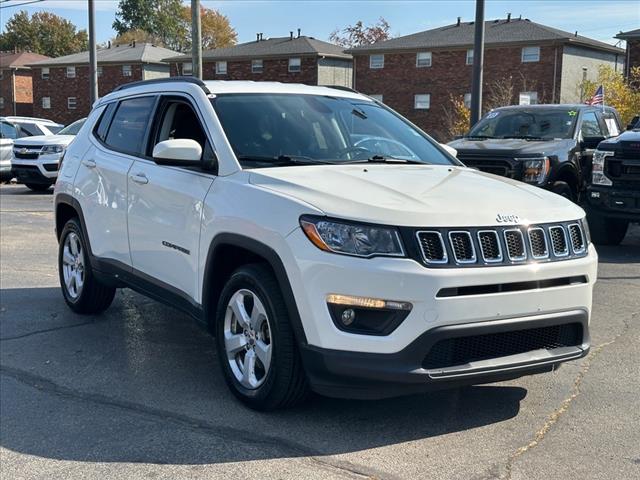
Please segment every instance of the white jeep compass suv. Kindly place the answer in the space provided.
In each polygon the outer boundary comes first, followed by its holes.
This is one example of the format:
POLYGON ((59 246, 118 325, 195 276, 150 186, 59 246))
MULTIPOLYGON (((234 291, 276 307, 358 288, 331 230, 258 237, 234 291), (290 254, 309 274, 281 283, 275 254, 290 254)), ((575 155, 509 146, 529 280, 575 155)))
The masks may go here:
POLYGON ((589 240, 584 211, 564 198, 538 188, 464 167, 426 134, 388 108, 366 96, 341 89, 262 82, 232 82, 173 78, 128 84, 99 100, 64 157, 55 188, 56 229, 59 240, 59 272, 64 299, 76 313, 99 313, 111 304, 116 287, 128 287, 189 313, 215 333, 219 358, 226 381, 235 395, 254 409, 271 409, 299 403, 310 389, 324 395, 355 398, 378 398, 452 386, 499 381, 551 370, 563 362, 586 356, 590 344, 588 328, 598 257, 589 240))

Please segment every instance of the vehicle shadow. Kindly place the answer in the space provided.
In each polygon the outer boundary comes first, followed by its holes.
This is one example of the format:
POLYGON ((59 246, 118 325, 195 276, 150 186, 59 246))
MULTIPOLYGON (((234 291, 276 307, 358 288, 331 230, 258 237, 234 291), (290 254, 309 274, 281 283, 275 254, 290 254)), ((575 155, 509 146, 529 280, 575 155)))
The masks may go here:
POLYGON ((0 378, 0 444, 11 451, 52 459, 85 462, 134 462, 193 465, 266 459, 340 454, 431 438, 503 422, 516 416, 527 392, 523 388, 505 385, 477 386, 378 401, 350 401, 313 396, 306 404, 292 409, 262 414, 243 407, 226 389, 210 337, 183 314, 126 290, 119 293, 112 307, 101 316, 80 317, 68 311, 57 288, 2 289, 0 319, 2 326, 0 378))
POLYGON ((599 263, 614 263, 618 264, 623 263, 640 263, 640 225, 630 225, 627 235, 620 245, 612 246, 606 246, 600 245, 596 247, 599 255, 599 263))

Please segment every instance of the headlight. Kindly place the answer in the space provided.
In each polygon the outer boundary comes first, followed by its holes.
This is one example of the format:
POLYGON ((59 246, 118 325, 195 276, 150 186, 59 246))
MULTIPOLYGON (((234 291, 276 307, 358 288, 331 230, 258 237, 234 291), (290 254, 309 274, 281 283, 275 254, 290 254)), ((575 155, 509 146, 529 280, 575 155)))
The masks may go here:
POLYGON ((607 157, 614 155, 614 152, 608 151, 604 151, 596 150, 593 155, 592 166, 592 184, 597 185, 608 186, 612 186, 612 181, 605 175, 604 170, 605 161, 607 157))
POLYGON ((585 217, 580 220, 581 226, 585 236, 585 243, 587 246, 591 244, 591 237, 588 222, 586 217, 585 217))
POLYGON ((41 149, 41 154, 57 154, 62 153, 65 149, 66 147, 62 145, 46 145, 41 149))
POLYGON ((300 220, 301 227, 311 242, 322 250, 338 253, 363 257, 382 256, 404 256, 404 252, 398 231, 394 228, 381 226, 360 224, 330 220, 324 217, 303 216, 300 220))
POLYGON ((530 158, 525 158, 515 159, 523 162, 523 181, 529 183, 541 185, 545 182, 550 166, 550 162, 549 158, 545 156, 546 157, 530 158))

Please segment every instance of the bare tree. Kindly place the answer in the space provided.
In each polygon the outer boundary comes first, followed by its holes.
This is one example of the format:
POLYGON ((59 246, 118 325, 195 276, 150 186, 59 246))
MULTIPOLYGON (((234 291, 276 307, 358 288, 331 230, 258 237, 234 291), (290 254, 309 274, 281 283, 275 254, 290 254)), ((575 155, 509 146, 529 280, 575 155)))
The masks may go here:
POLYGON ((351 48, 363 45, 368 45, 391 38, 389 31, 390 25, 384 18, 380 17, 378 21, 373 25, 365 26, 362 21, 358 21, 354 25, 350 25, 343 29, 337 29, 332 32, 329 37, 329 41, 346 48, 351 48))

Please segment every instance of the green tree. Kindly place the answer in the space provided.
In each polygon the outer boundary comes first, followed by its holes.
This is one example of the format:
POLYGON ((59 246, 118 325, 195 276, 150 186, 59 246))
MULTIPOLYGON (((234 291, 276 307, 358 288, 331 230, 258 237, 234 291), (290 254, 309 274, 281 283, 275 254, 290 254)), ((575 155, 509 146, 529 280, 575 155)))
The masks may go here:
MULTIPOLYGON (((236 44, 237 40, 237 34, 231 25, 228 17, 213 9, 201 7, 201 23, 202 45, 203 49, 212 49, 231 46, 236 44)), ((184 6, 182 16, 187 36, 185 39, 183 49, 187 50, 191 48, 191 10, 190 6, 184 6)))
POLYGON ((598 76, 596 81, 585 80, 584 85, 580 82, 576 87, 577 93, 583 88, 586 100, 596 93, 595 92, 598 86, 602 85, 604 90, 604 101, 605 105, 614 107, 618 111, 624 126, 636 115, 640 112, 640 67, 632 67, 629 77, 625 79, 621 71, 615 71, 611 66, 601 65, 598 70, 598 76))
POLYGON ((188 35, 182 16, 183 7, 180 0, 120 0, 116 18, 112 26, 119 36, 133 30, 139 30, 147 32, 160 39, 162 46, 180 51, 184 46, 184 38, 188 35))
POLYGON ((43 11, 34 13, 31 17, 26 11, 20 11, 8 20, 4 30, 0 36, 0 50, 7 51, 28 51, 52 57, 56 57, 79 52, 88 49, 88 39, 86 30, 78 30, 73 23, 52 13, 43 11))

